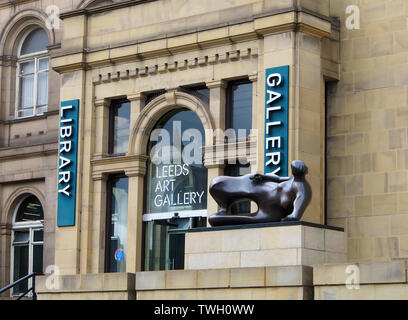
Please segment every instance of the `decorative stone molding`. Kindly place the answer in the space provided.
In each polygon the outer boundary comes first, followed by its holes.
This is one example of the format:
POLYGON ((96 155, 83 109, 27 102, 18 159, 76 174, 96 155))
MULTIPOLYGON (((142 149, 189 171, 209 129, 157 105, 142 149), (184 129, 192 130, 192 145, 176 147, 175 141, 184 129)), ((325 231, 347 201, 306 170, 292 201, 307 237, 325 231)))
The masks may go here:
POLYGON ((48 16, 43 10, 31 7, 19 11, 12 16, 6 23, 2 28, 0 35, 0 54, 5 55, 16 54, 16 52, 13 52, 16 48, 15 44, 21 36, 22 31, 28 26, 37 25, 44 29, 48 35, 50 44, 55 44, 55 34, 54 30, 46 29, 46 23, 48 16))
POLYGON ((136 93, 138 94, 127 95, 127 100, 132 101, 144 101, 146 99, 146 95, 142 93, 136 93))
POLYGON ((11 235, 12 225, 9 223, 0 223, 0 236, 9 236, 11 235))
POLYGON ((145 65, 146 62, 139 62, 140 66, 133 69, 125 69, 113 72, 101 73, 93 77, 92 81, 96 85, 105 83, 142 77, 152 76, 169 72, 172 72, 195 68, 204 67, 210 64, 213 65, 219 63, 227 63, 231 61, 237 61, 241 59, 247 59, 251 57, 256 58, 258 55, 258 48, 246 48, 248 49, 233 50, 223 53, 214 53, 214 54, 187 59, 179 59, 176 61, 166 63, 158 65, 145 65))
POLYGON ((2 55, 4 56, 0 56, 0 66, 7 67, 16 67, 17 60, 18 60, 16 56, 10 55, 2 55))
POLYGON ((164 114, 177 108, 186 108, 196 113, 200 120, 205 130, 214 131, 214 122, 207 106, 203 102, 191 95, 184 92, 172 91, 170 93, 164 94, 152 100, 149 104, 144 107, 139 115, 133 128, 129 140, 128 155, 134 155, 146 153, 149 138, 151 131, 157 122, 164 114))
POLYGON ((91 160, 92 171, 91 176, 94 181, 105 179, 104 177, 112 173, 125 172, 126 175, 131 176, 144 176, 146 173, 146 162, 148 158, 146 155, 125 155, 127 156, 107 157, 101 159, 97 158, 91 160))
POLYGON ((106 99, 106 98, 104 99, 99 99, 94 101, 94 106, 97 107, 108 107, 110 103, 110 99, 106 99))
POLYGON ((207 82, 206 83, 207 88, 211 89, 214 88, 224 88, 224 90, 227 86, 227 82, 224 80, 216 80, 207 82))
POLYGON ((25 196, 29 195, 33 195, 37 197, 41 204, 44 212, 44 216, 46 216, 47 206, 47 202, 45 201, 45 197, 43 193, 37 188, 33 186, 24 186, 15 189, 8 198, 5 203, 4 208, 5 215, 6 219, 6 223, 13 223, 14 216, 16 207, 25 196))

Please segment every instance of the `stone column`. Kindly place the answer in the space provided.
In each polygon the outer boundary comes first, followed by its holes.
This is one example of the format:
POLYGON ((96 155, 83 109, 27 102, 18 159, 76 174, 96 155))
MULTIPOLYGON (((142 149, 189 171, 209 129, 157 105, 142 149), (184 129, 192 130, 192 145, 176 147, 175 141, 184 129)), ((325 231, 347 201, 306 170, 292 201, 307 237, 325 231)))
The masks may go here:
POLYGON ((106 214, 107 192, 107 181, 108 175, 106 174, 98 173, 92 175, 93 187, 93 204, 91 221, 88 221, 92 227, 88 228, 89 232, 87 243, 91 245, 87 248, 84 248, 84 243, 82 246, 82 250, 87 250, 86 272, 82 273, 104 273, 105 253, 106 227, 106 214))
POLYGON ((95 125, 95 129, 96 135, 95 133, 94 153, 94 157, 98 158, 102 158, 103 155, 108 153, 109 128, 109 113, 110 99, 101 99, 94 102, 95 108, 95 116, 96 120, 95 125))
POLYGON ((128 192, 128 216, 127 243, 126 272, 133 273, 141 271, 142 259, 142 245, 143 207, 144 195, 144 177, 146 173, 146 166, 147 156, 141 156, 135 161, 135 165, 131 169, 125 170, 125 174, 129 177, 128 192))
MULTIPOLYGON (((256 131, 252 131, 248 138, 246 149, 247 153, 247 160, 251 165, 251 173, 263 172, 263 161, 257 161, 257 152, 259 148, 258 141, 262 141, 260 138, 260 130, 256 129, 256 131)), ((263 105, 258 103, 258 74, 253 74, 248 77, 252 84, 252 128, 257 128, 263 125, 263 122, 259 123, 258 114, 265 112, 263 105)))
POLYGON ((131 106, 130 123, 130 132, 132 132, 132 131, 141 111, 143 108, 145 103, 146 97, 143 93, 139 93, 132 95, 128 95, 127 98, 130 102, 131 106))
MULTIPOLYGON (((226 94, 226 89, 227 83, 223 80, 217 80, 215 81, 207 82, 206 85, 210 90, 210 104, 209 108, 214 120, 214 124, 216 129, 225 130, 225 126, 226 94)), ((208 144, 207 140, 205 144, 208 144)))
MULTIPOLYGON (((10 260, 11 256, 10 252, 11 248, 11 234, 12 226, 7 223, 0 223, 0 288, 2 288, 10 283, 10 260)), ((4 298, 8 296, 9 292, 3 294, 4 298)))
MULTIPOLYGON (((217 136, 214 132, 208 133, 206 131, 205 161, 205 165, 208 170, 207 204, 207 217, 219 211, 219 206, 211 196, 208 189, 212 180, 216 177, 223 175, 225 164, 224 166, 224 161, 218 161, 215 145, 220 144, 224 145, 224 134, 217 136)), ((215 129, 225 131, 226 96, 226 89, 227 85, 224 80, 217 80, 215 81, 207 82, 206 85, 210 90, 210 111, 213 117, 215 129)))

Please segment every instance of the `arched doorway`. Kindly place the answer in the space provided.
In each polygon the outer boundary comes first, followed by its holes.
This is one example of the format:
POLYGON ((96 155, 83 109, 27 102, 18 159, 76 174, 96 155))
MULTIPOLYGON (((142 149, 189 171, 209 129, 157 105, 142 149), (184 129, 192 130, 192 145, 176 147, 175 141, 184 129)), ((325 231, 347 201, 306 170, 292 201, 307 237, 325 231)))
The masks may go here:
MULTIPOLYGON (((44 215, 42 205, 36 196, 32 195, 28 195, 22 199, 16 209, 13 221, 12 231, 12 279, 15 281, 33 272, 43 273, 43 254, 44 224, 44 215)), ((27 291, 31 285, 30 280, 22 283, 14 288, 13 295, 21 294, 27 291)))
POLYGON ((147 150, 149 158, 147 165, 145 207, 143 218, 144 224, 144 271, 159 270, 184 269, 184 245, 185 231, 190 228, 205 226, 207 213, 207 170, 203 164, 203 154, 201 148, 204 144, 205 135, 203 126, 196 113, 188 109, 177 109, 167 113, 157 122, 152 131, 147 150))

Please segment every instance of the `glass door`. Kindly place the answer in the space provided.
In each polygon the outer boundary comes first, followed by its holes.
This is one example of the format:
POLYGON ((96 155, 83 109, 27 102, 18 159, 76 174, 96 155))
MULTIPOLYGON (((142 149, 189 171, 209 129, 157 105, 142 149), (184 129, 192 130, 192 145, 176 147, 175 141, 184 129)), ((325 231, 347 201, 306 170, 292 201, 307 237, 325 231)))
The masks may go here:
POLYGON ((192 218, 178 218, 155 220, 149 221, 145 223, 145 261, 144 270, 147 271, 184 269, 184 260, 185 232, 189 229, 195 227, 206 227, 206 218, 202 217, 194 217, 192 218))

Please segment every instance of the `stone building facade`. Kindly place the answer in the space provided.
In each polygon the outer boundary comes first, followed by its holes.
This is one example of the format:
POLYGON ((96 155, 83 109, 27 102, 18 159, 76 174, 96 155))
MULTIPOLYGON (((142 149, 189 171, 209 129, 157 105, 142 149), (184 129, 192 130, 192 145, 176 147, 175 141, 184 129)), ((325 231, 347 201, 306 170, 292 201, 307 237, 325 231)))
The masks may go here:
POLYGON ((49 288, 46 277, 40 278, 39 291, 41 298, 210 298, 214 297, 310 299, 383 297, 406 298, 406 265, 408 237, 407 174, 408 126, 405 122, 407 103, 406 68, 408 49, 404 36, 407 28, 408 6, 404 0, 279 0, 193 1, 169 0, 103 1, 21 1, 0 1, 1 98, 0 119, 0 287, 15 280, 17 275, 34 271, 40 259, 42 272, 49 266, 59 272, 61 287, 49 288), (293 229, 293 239, 301 239, 292 247, 266 247, 290 262, 288 248, 302 256, 288 267, 273 264, 268 258, 251 265, 252 255, 240 255, 240 268, 230 266, 188 270, 188 261, 184 266, 184 248, 196 261, 225 257, 224 238, 242 243, 242 250, 259 250, 265 238, 252 248, 244 247, 254 239, 232 236, 209 236, 209 240, 219 241, 221 253, 187 242, 194 237, 183 237, 186 229, 206 226, 205 217, 219 210, 218 204, 207 193, 211 179, 221 175, 239 175, 266 171, 269 145, 279 140, 267 139, 269 114, 264 111, 269 97, 265 87, 281 84, 285 85, 288 117, 284 124, 287 149, 279 155, 283 168, 296 158, 304 161, 309 168, 307 178, 313 189, 312 199, 302 219, 306 224, 293 229), (174 119, 203 133, 202 166, 159 167, 153 164, 151 134, 156 128, 168 128, 174 119), (345 291, 345 267, 357 265, 364 288, 360 291, 345 291), (174 196, 173 187, 179 180, 184 200, 181 210, 165 204, 165 191, 174 196), (214 131, 250 129, 242 138, 232 142, 214 131), (66 123, 74 123, 75 140, 62 145, 66 123), (73 147, 76 153, 73 159, 60 158, 66 146, 73 147), (77 103, 78 114, 69 119, 63 115, 77 103), (76 166, 70 172, 61 170, 71 161, 76 166), (367 293, 380 282, 377 296, 367 293), (173 178, 160 181, 158 172, 173 178), (288 68, 287 76, 279 73, 282 67, 288 68), (190 180, 181 180, 183 169, 190 180), (244 160, 245 165, 234 164, 234 160, 244 160), (334 235, 344 229, 344 237, 334 235), (70 199, 62 200, 65 190, 70 199))

